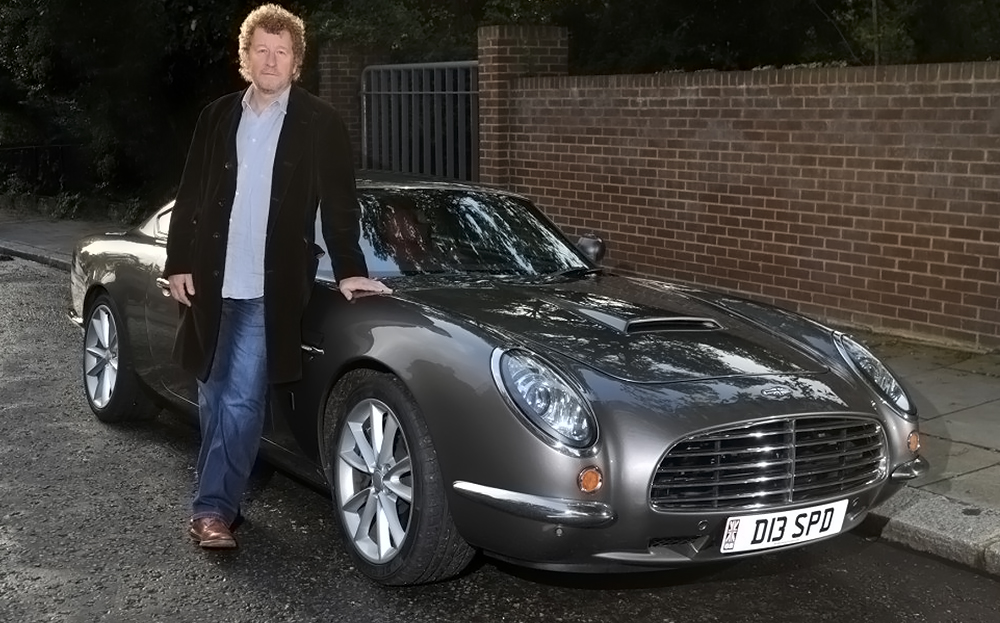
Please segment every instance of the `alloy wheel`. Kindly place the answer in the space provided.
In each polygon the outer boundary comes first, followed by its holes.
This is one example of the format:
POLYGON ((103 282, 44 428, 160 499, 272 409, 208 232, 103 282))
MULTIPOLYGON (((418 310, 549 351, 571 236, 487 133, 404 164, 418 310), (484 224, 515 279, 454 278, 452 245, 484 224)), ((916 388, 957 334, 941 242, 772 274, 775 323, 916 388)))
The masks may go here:
POLYGON ((397 417, 385 403, 375 399, 366 399, 356 404, 349 414, 339 441, 335 469, 337 502, 344 526, 358 553, 371 562, 381 564, 392 560, 399 552, 407 535, 412 515, 413 489, 412 460, 407 440, 397 417))
POLYGON ((117 382, 119 362, 119 339, 117 326, 109 308, 104 305, 97 305, 92 312, 87 327, 85 337, 84 367, 86 391, 92 403, 99 408, 106 407, 114 394, 117 382))

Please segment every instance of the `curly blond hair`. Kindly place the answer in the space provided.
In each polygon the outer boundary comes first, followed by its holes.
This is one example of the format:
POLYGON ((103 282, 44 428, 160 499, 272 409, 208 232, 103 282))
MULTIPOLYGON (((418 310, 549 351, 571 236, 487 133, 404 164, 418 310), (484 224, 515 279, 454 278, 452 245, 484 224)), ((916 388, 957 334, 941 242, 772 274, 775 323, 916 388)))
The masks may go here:
POLYGON ((249 63, 248 58, 251 39, 256 29, 260 28, 270 34, 279 34, 283 31, 288 31, 292 38, 294 61, 293 80, 298 80, 305 51, 305 26, 302 19, 277 4, 264 4, 250 12, 242 23, 238 40, 240 64, 240 75, 249 82, 253 81, 249 71, 249 63))

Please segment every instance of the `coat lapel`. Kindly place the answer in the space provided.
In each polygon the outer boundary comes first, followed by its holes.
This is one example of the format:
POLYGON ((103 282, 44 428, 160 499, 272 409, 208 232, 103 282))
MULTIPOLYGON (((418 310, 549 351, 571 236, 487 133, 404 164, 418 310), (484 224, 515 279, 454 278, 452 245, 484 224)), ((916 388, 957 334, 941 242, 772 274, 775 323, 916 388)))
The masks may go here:
POLYGON ((235 194, 237 182, 238 161, 237 140, 237 134, 243 111, 242 104, 242 95, 235 98, 234 104, 229 111, 228 117, 224 117, 218 128, 224 133, 220 137, 223 142, 224 154, 223 171, 210 175, 211 185, 208 197, 214 197, 218 195, 220 184, 224 188, 225 196, 232 198, 235 194))
POLYGON ((288 189, 294 169, 300 159, 309 140, 309 130, 312 114, 306 106, 299 87, 291 86, 286 114, 279 137, 276 149, 272 175, 271 199, 268 222, 268 232, 270 233, 277 214, 283 206, 283 201, 288 189))

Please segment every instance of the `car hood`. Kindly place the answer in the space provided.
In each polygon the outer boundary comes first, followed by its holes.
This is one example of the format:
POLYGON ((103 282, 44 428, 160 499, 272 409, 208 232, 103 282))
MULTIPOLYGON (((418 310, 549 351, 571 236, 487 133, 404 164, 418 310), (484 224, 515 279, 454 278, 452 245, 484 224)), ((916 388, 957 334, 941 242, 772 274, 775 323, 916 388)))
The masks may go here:
POLYGON ((541 349, 554 351, 610 376, 635 383, 664 383, 721 377, 824 373, 827 367, 797 343, 708 301, 700 291, 667 283, 611 275, 554 284, 537 284, 497 280, 457 283, 444 287, 432 286, 405 288, 399 293, 403 297, 493 329, 541 349))

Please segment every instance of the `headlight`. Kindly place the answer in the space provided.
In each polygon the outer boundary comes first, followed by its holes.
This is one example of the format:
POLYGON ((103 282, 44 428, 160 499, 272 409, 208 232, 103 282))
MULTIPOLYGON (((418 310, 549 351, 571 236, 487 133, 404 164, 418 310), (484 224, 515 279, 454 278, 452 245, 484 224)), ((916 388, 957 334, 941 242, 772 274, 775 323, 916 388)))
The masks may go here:
POLYGON ((522 351, 496 351, 493 360, 494 372, 501 390, 534 427, 543 434, 543 439, 573 449, 582 449, 592 445, 597 440, 597 422, 588 404, 577 389, 550 366, 538 357, 522 351))
POLYGON ((880 393, 889 403, 908 416, 915 416, 915 411, 904 390, 892 374, 878 358, 865 347, 846 335, 839 334, 837 341, 839 347, 845 357, 863 377, 878 389, 880 393))

